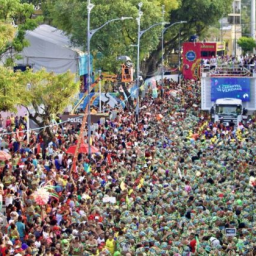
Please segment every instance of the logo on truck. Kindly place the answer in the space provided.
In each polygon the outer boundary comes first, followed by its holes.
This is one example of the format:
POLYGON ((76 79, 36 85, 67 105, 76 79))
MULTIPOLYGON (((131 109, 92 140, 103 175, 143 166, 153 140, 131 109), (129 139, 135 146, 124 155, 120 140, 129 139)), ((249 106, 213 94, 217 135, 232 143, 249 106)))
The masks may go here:
POLYGON ((193 51, 188 51, 186 54, 186 59, 191 62, 193 62, 196 58, 196 53, 193 51))

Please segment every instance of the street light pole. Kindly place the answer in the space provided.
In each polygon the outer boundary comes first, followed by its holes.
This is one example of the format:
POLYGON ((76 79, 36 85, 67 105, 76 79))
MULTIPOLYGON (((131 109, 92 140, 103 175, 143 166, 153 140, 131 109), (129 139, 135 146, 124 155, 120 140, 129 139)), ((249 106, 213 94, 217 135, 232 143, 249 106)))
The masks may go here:
POLYGON ((26 119, 27 123, 27 130, 26 128, 27 132, 26 130, 27 136, 27 144, 29 147, 30 137, 30 132, 29 134, 30 126, 29 115, 29 111, 27 111, 27 121, 26 119))
POLYGON ((237 51, 237 33, 236 35, 237 32, 236 19, 235 17, 235 57, 236 59, 237 51))
POLYGON ((91 76, 90 57, 90 41, 91 37, 90 32, 90 18, 91 10, 93 9, 94 5, 90 3, 90 0, 88 0, 87 11, 88 16, 87 19, 87 51, 88 59, 87 57, 88 73, 88 98, 89 96, 88 105, 88 116, 87 120, 88 132, 88 151, 89 159, 91 156, 91 123, 90 98, 90 92, 91 76))
MULTIPOLYGON (((161 52, 161 86, 162 84, 161 88, 162 86, 161 91, 161 97, 163 97, 164 77, 164 55, 163 51, 164 47, 164 27, 162 26, 161 42, 162 51, 161 52)), ((165 9, 164 11, 165 6, 163 4, 162 9, 162 17, 164 23, 164 19, 165 9)))
POLYGON ((128 19, 134 19, 131 17, 123 17, 110 20, 105 23, 101 26, 95 29, 91 30, 90 27, 90 18, 91 10, 93 9, 94 5, 88 0, 87 9, 88 18, 87 19, 87 49, 88 59, 87 63, 88 73, 88 98, 89 96, 88 105, 88 149, 88 154, 90 159, 91 153, 91 120, 90 101, 90 92, 91 78, 91 74, 90 55, 90 42, 93 35, 99 30, 104 27, 108 24, 112 22, 121 20, 122 21, 128 19))
POLYGON ((141 1, 138 5, 139 6, 138 17, 136 20, 137 20, 138 25, 138 29, 137 46, 137 76, 136 85, 137 89, 136 100, 136 121, 138 124, 139 118, 139 86, 140 68, 140 37, 141 29, 140 25, 141 17, 143 14, 143 12, 141 10, 142 5, 143 5, 141 1))
MULTIPOLYGON (((172 24, 171 24, 167 27, 162 29, 162 50, 161 48, 162 54, 161 53, 162 57, 162 61, 161 59, 162 67, 162 83, 163 85, 164 74, 163 70, 164 56, 164 34, 166 31, 168 29, 177 24, 180 24, 187 23, 187 21, 178 21, 180 22, 176 22, 172 24)), ((179 54, 179 70, 180 68, 180 53, 179 54)), ((180 46, 180 34, 179 36, 179 48, 180 46)), ((180 49, 178 50, 180 51, 180 49)))
POLYGON ((101 103, 101 70, 99 70, 99 111, 101 114, 101 108, 102 110, 101 103))
POLYGON ((255 0, 251 0, 251 36, 255 41, 255 14, 256 16, 255 11, 256 13, 255 8, 255 0))
POLYGON ((179 28, 179 45, 178 58, 179 58, 178 61, 178 68, 179 78, 180 76, 181 59, 181 31, 179 28))
POLYGON ((138 33, 137 48, 137 78, 136 85, 137 89, 136 98, 136 121, 138 124, 139 118, 139 88, 140 70, 140 39, 143 34, 152 28, 156 26, 161 25, 167 24, 169 23, 162 22, 156 23, 152 25, 146 29, 145 30, 141 30, 140 23, 141 17, 143 13, 141 10, 142 4, 142 2, 140 2, 138 6, 139 6, 138 18, 136 19, 138 24, 138 33))

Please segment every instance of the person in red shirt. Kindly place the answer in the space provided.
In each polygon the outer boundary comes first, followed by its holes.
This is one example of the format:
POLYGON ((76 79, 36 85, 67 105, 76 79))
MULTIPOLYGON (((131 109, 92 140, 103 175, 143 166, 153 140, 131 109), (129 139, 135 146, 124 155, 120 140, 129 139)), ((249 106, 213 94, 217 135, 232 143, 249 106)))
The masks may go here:
POLYGON ((196 242, 197 244, 195 236, 192 232, 190 236, 190 241, 189 245, 192 253, 195 253, 196 251, 196 242))
POLYGON ((12 243, 10 240, 4 243, 2 239, 0 239, 0 254, 1 256, 5 256, 8 255, 8 251, 10 251, 10 248, 11 250, 13 244, 12 243))
POLYGON ((94 220, 98 222, 98 223, 102 223, 104 219, 103 219, 102 215, 101 217, 98 211, 92 211, 92 213, 88 216, 88 220, 94 221, 94 220))
POLYGON ((5 252, 7 248, 5 246, 1 240, 0 245, 0 255, 5 256, 6 255, 5 252))

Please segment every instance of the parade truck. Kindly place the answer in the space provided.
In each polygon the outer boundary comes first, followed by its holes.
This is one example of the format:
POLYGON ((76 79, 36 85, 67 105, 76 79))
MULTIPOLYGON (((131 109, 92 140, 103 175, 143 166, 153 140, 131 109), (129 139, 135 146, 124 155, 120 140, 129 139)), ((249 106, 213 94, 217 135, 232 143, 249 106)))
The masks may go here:
POLYGON ((236 126, 239 122, 243 121, 244 115, 245 115, 247 110, 243 109, 243 103, 241 99, 227 98, 220 98, 222 99, 217 99, 211 109, 212 121, 216 122, 219 121, 223 122, 227 127, 232 121, 236 126))
POLYGON ((224 123, 224 125, 229 125, 232 120, 236 126, 242 121, 246 120, 251 113, 256 110, 256 77, 252 76, 248 70, 241 68, 224 69, 218 68, 210 72, 202 73, 201 84, 201 109, 209 111, 211 115, 213 121, 220 121, 224 123))
POLYGON ((183 63, 182 72, 184 79, 192 79, 196 80, 200 79, 201 75, 201 67, 204 66, 209 66, 209 68, 212 66, 216 66, 217 62, 217 57, 219 56, 223 56, 225 52, 225 43, 223 42, 184 42, 182 46, 182 61, 183 63), (212 62, 211 64, 211 60, 216 60, 212 62))

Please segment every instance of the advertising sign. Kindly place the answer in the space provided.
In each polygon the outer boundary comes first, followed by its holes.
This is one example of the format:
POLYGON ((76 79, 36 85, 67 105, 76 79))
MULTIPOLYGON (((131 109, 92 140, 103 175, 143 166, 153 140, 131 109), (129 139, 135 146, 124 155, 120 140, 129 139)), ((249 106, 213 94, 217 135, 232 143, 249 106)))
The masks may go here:
POLYGON ((191 62, 193 62, 196 58, 196 53, 193 51, 190 51, 186 52, 186 59, 191 62))
POLYGON ((250 78, 211 78, 211 101, 214 101, 221 98, 233 98, 240 99, 245 102, 250 101, 250 78))
MULTIPOLYGON (((82 123, 82 121, 84 114, 79 114, 81 115, 62 115, 61 118, 62 121, 69 122, 72 124, 77 125, 82 123)), ((101 113, 99 114, 91 114, 91 121, 92 123, 96 123, 102 118, 109 119, 109 114, 107 113, 101 113)))
POLYGON ((236 236, 236 228, 226 228, 225 230, 226 236, 236 236))

